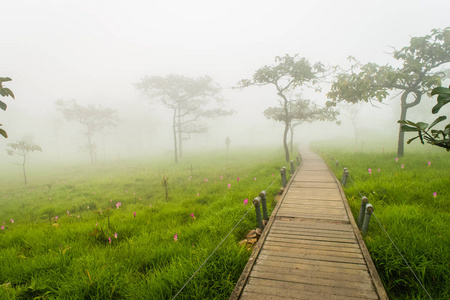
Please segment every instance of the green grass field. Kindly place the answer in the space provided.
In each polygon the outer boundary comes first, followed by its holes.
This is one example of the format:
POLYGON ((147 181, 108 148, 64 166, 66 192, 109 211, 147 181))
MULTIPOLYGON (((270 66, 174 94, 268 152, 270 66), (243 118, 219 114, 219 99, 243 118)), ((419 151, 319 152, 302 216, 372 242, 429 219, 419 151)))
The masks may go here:
MULTIPOLYGON (((340 180, 342 176, 342 167, 348 167, 351 178, 344 189, 354 216, 357 220, 361 201, 360 193, 368 197, 369 201, 374 207, 376 216, 430 294, 435 299, 450 299, 450 172, 450 153, 440 149, 435 149, 429 146, 406 148, 406 156, 396 159, 395 151, 383 153, 381 146, 373 152, 337 148, 317 144, 315 147, 340 180), (339 160, 339 167, 335 167, 335 160, 339 160)), ((429 299, 373 216, 368 233, 364 239, 388 293, 391 299, 429 299)))
MULTIPOLYGON (((228 155, 213 153, 204 153, 184 158, 177 166, 167 157, 105 163, 95 165, 53 166, 30 167, 28 174, 29 184, 24 186, 19 168, 12 167, 0 175, 2 182, 0 189, 0 266, 0 299, 171 299, 250 207, 252 199, 276 179, 280 168, 285 164, 282 151, 271 149, 257 152, 245 151, 228 155), (162 182, 165 175, 168 179, 168 200, 162 182), (244 205, 244 199, 249 199, 249 204, 244 205)), ((236 229, 180 294, 176 299, 228 299, 250 255, 250 251, 238 244, 249 230, 257 227, 255 215, 252 210, 236 229)), ((282 184, 280 178, 268 191, 269 211, 275 206, 274 196, 282 184)))

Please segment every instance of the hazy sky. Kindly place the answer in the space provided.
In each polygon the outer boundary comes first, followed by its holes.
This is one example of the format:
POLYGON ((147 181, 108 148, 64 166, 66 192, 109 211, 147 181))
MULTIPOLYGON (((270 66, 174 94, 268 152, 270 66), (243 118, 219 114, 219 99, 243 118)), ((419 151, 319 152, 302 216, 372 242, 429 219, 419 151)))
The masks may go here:
POLYGON ((264 120, 260 113, 269 105, 275 104, 276 94, 252 88, 242 92, 228 89, 241 79, 250 77, 256 69, 265 64, 272 64, 274 56, 297 53, 313 61, 321 61, 327 65, 344 64, 347 56, 352 55, 364 62, 391 63, 389 45, 399 48, 407 45, 411 36, 422 36, 429 33, 432 28, 443 28, 450 25, 450 1, 386 1, 248 1, 242 0, 210 1, 161 1, 29 0, 3 1, 1 8, 0 51, 0 76, 10 76, 14 81, 7 84, 16 94, 17 101, 8 101, 8 112, 0 112, 5 130, 23 134, 36 128, 29 128, 32 119, 18 120, 15 116, 45 116, 54 111, 54 102, 59 99, 74 99, 83 104, 92 103, 119 108, 138 107, 144 102, 132 85, 145 76, 176 74, 191 76, 210 75, 225 88, 224 94, 239 113, 235 116, 244 125, 251 125, 254 111, 256 120, 264 120))

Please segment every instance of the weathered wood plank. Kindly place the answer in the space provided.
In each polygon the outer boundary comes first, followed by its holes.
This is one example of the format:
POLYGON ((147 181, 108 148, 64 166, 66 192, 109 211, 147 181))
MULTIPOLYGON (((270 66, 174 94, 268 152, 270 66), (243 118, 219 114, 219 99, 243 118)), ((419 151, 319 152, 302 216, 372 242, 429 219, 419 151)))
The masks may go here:
POLYGON ((351 244, 352 243, 344 243, 326 242, 313 240, 295 239, 296 240, 286 237, 277 237, 271 236, 267 238, 267 241, 290 244, 294 246, 298 245, 307 247, 308 246, 321 248, 322 247, 331 247, 337 250, 335 251, 351 252, 355 251, 356 252, 360 252, 359 244, 355 243, 351 244))
POLYGON ((328 261, 337 262, 343 262, 353 264, 360 264, 364 265, 365 261, 361 258, 342 257, 333 255, 334 256, 326 255, 316 255, 303 252, 304 253, 296 253, 287 251, 283 251, 271 249, 262 249, 261 252, 263 254, 277 256, 294 258, 298 258, 314 260, 328 261))
POLYGON ((334 250, 308 249, 302 248, 286 247, 271 243, 266 243, 262 250, 273 251, 281 251, 284 253, 291 253, 294 255, 311 255, 329 257, 335 258, 339 257, 341 258, 360 259, 364 259, 361 253, 342 252, 332 251, 334 250))
POLYGON ((319 260, 315 260, 300 258, 291 257, 283 256, 271 256, 264 254, 266 253, 261 253, 258 258, 258 260, 271 261, 284 262, 288 262, 294 264, 299 264, 319 266, 324 266, 335 267, 343 269, 347 269, 368 270, 364 264, 351 264, 343 262, 338 262, 319 260))
POLYGON ((277 219, 279 220, 275 220, 274 225, 277 224, 281 224, 289 226, 296 226, 304 228, 313 228, 338 231, 353 231, 353 229, 350 224, 337 224, 318 222, 313 221, 297 220, 293 219, 289 220, 285 220, 277 219))

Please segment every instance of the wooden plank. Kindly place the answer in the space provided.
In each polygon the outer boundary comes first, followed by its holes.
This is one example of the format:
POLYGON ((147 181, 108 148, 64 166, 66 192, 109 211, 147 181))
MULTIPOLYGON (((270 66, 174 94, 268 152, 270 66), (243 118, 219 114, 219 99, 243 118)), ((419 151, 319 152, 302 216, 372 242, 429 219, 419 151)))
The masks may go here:
POLYGON ((282 238, 287 238, 295 240, 304 240, 321 241, 328 242, 345 243, 357 245, 358 243, 353 239, 342 239, 326 237, 309 236, 305 235, 284 234, 275 232, 271 233, 271 236, 282 238))
POLYGON ((333 232, 326 230, 296 227, 291 227, 283 225, 273 226, 273 230, 277 230, 294 232, 296 234, 315 235, 320 236, 341 237, 345 238, 354 239, 355 237, 353 232, 337 231, 333 231, 333 232))
POLYGON ((348 258, 352 260, 358 261, 359 260, 363 260, 363 257, 361 253, 343 252, 339 252, 328 249, 327 250, 315 249, 309 249, 293 247, 285 247, 278 244, 268 243, 263 246, 263 250, 270 251, 281 251, 286 254, 289 253, 299 256, 309 255, 314 256, 320 256, 333 258, 348 258))
POLYGON ((293 252, 276 250, 272 249, 262 249, 261 252, 263 254, 276 256, 296 258, 325 261, 339 262, 343 262, 351 264, 357 264, 364 265, 365 261, 361 258, 344 257, 333 255, 331 256, 329 255, 311 254, 305 251, 302 253, 297 253, 293 252))
POLYGON ((318 247, 319 250, 322 247, 332 247, 336 249, 336 251, 353 252, 353 251, 358 252, 360 251, 359 245, 356 243, 344 243, 328 242, 313 240, 298 239, 294 239, 287 237, 275 237, 271 235, 267 239, 267 241, 271 241, 275 242, 284 243, 292 245, 311 246, 318 247))
POLYGON ((312 228, 328 230, 333 231, 352 231, 353 233, 353 229, 350 224, 335 224, 319 222, 311 221, 299 220, 295 220, 295 219, 287 221, 288 220, 283 220, 277 219, 279 220, 275 220, 274 225, 280 224, 290 226, 297 226, 303 228, 312 228))
MULTIPOLYGON (((350 297, 357 299, 378 299, 372 295, 374 294, 369 294, 363 291, 354 290, 350 290, 343 288, 339 287, 331 288, 324 286, 318 286, 307 284, 296 283, 270 280, 258 278, 251 278, 248 283, 249 286, 262 287, 266 287, 268 290, 261 290, 260 294, 261 293, 265 292, 268 294, 283 295, 280 290, 284 290, 287 291, 291 290, 296 291, 297 294, 300 295, 305 292, 313 293, 317 293, 320 295, 327 295, 318 299, 333 299, 332 296, 341 296, 349 298, 350 297), (275 291, 280 293, 271 293, 272 288, 280 289, 275 291)), ((308 299, 314 299, 313 297, 308 299)))
POLYGON ((258 258, 258 260, 267 260, 281 262, 288 262, 294 264, 299 264, 319 266, 324 266, 335 267, 343 269, 347 269, 368 270, 364 264, 350 264, 343 262, 338 262, 319 260, 315 260, 300 258, 296 258, 284 256, 271 256, 264 254, 266 253, 261 253, 258 258))

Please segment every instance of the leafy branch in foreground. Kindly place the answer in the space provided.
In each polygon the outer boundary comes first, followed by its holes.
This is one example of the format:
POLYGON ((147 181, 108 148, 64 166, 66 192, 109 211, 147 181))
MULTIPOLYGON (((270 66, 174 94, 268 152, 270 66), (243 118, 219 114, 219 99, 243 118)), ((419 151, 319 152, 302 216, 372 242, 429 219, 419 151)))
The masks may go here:
MULTIPOLYGON (((430 124, 423 122, 419 122, 415 123, 411 121, 407 120, 399 120, 398 123, 403 124, 401 127, 402 131, 407 132, 417 132, 419 135, 407 141, 408 145, 414 140, 419 138, 422 144, 424 144, 424 140, 428 143, 432 145, 444 148, 448 151, 450 151, 450 122, 445 126, 444 130, 437 130, 432 128, 439 123, 447 119, 447 116, 439 116, 430 124)), ((438 113, 441 108, 446 104, 450 103, 450 88, 438 87, 433 89, 431 95, 438 95, 437 103, 432 109, 432 113, 434 114, 438 113)))
MULTIPOLYGON (((13 93, 9 88, 3 87, 3 82, 11 81, 13 79, 6 77, 0 77, 0 95, 3 97, 7 97, 9 96, 15 99, 15 97, 13 93)), ((0 100, 0 108, 5 111, 6 111, 7 107, 6 103, 0 100)), ((8 137, 6 132, 2 129, 0 128, 0 135, 1 135, 6 138, 8 137)), ((0 124, 0 126, 1 128, 2 124, 0 124)))

